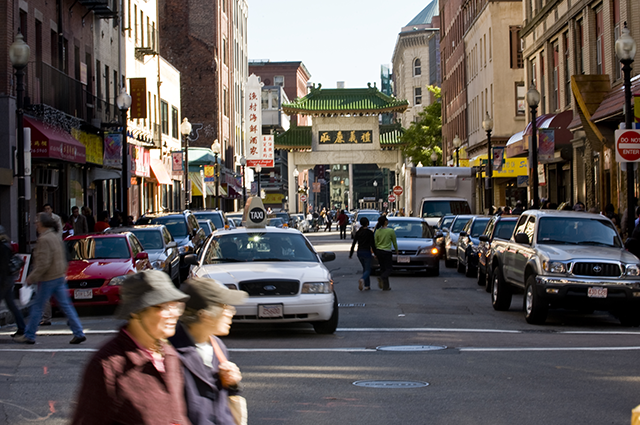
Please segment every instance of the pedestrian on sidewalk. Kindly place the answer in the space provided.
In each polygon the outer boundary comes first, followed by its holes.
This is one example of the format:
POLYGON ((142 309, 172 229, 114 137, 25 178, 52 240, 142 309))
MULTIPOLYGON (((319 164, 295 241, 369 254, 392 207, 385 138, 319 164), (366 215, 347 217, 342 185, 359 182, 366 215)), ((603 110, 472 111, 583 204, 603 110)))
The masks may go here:
POLYGON ((98 223, 97 221, 95 225, 93 231, 102 233, 105 230, 110 227, 109 222, 109 212, 106 210, 99 214, 98 219, 98 223))
POLYGON ((78 315, 70 300, 66 281, 67 261, 64 246, 57 233, 58 229, 56 221, 48 213, 38 213, 36 223, 36 229, 39 235, 33 256, 35 264, 33 271, 27 276, 26 280, 28 285, 38 284, 38 288, 35 301, 30 308, 29 322, 23 335, 14 337, 14 341, 22 343, 34 344, 44 305, 52 296, 56 299, 58 305, 68 318, 68 322, 74 336, 69 343, 78 344, 86 340, 78 315))
POLYGON ((79 391, 72 425, 103 425, 126 424, 149 425, 189 425, 184 396, 184 380, 178 354, 166 340, 174 335, 177 322, 184 309, 184 304, 190 297, 176 288, 168 275, 161 271, 151 270, 131 275, 124 280, 120 289, 121 300, 116 316, 127 321, 116 336, 105 344, 91 359, 86 367, 79 391))
POLYGON ((366 291, 370 290, 370 277, 372 264, 373 254, 375 251, 375 246, 374 235, 369 227, 369 221, 367 217, 362 217, 360 220, 361 227, 356 233, 350 250, 349 259, 351 259, 353 255, 355 245, 358 244, 357 256, 363 268, 363 272, 361 277, 358 282, 360 291, 364 290, 366 291))
POLYGON ((383 291, 387 291, 391 289, 389 283, 389 277, 392 271, 393 260, 392 259, 392 247, 395 248, 396 256, 398 255, 398 248, 395 231, 387 227, 388 225, 388 219, 385 215, 379 217, 374 235, 376 250, 376 254, 380 267, 380 271, 379 286, 383 291))
POLYGON ((91 209, 87 206, 83 206, 81 210, 82 215, 85 217, 87 223, 88 233, 92 233, 94 232, 95 224, 96 222, 91 209))
POLYGON ((346 229, 348 222, 348 217, 345 211, 346 210, 341 210, 337 218, 338 223, 340 230, 340 239, 346 239, 346 229))
POLYGON ((4 227, 0 225, 0 301, 4 300, 7 307, 14 317, 17 328, 17 332, 12 335, 12 337, 23 335, 25 330, 25 323, 20 309, 16 306, 13 293, 15 279, 15 275, 11 273, 10 266, 10 260, 14 254, 10 246, 10 240, 7 235, 4 227))
POLYGON ((330 212, 331 211, 327 212, 325 216, 326 224, 324 231, 331 231, 332 223, 332 218, 330 212))
POLYGON ((229 396, 237 396, 240 392, 240 383, 242 376, 237 365, 228 361, 228 352, 226 346, 218 337, 228 335, 233 316, 236 310, 233 305, 243 304, 248 295, 245 291, 232 290, 211 279, 196 278, 187 281, 181 286, 181 290, 190 296, 176 329, 175 335, 169 339, 182 361, 185 384, 185 396, 189 420, 194 425, 236 425, 228 401, 229 396))
POLYGON ((78 206, 74 206, 71 210, 72 213, 70 219, 73 225, 74 235, 83 235, 89 233, 88 224, 85 216, 80 214, 78 206))
MULTIPOLYGON (((69 235, 67 232, 65 235, 65 226, 68 225, 68 219, 66 216, 63 221, 61 217, 54 213, 51 205, 47 203, 43 207, 43 211, 49 214, 55 220, 57 224, 59 229, 57 233, 62 240, 69 235)), ((52 310, 50 302, 50 299, 47 299, 43 307, 42 312, 42 319, 40 323, 41 326, 50 326, 52 317, 52 310)), ((72 226, 69 228, 72 230, 72 226)))

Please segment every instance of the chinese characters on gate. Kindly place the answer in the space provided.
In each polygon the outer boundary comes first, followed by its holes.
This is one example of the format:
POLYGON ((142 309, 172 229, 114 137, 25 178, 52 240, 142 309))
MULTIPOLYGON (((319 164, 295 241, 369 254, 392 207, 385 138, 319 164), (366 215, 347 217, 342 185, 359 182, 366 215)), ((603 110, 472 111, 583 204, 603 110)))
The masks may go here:
POLYGON ((319 144, 368 144, 372 143, 372 136, 371 131, 360 131, 357 130, 353 131, 324 131, 319 133, 319 144))

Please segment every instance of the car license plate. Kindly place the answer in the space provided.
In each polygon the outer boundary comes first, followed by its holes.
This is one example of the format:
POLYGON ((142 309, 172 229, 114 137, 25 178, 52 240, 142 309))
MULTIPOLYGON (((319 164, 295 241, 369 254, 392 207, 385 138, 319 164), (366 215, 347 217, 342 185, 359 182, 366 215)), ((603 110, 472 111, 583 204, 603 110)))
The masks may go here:
POLYGON ((595 287, 591 287, 589 288, 588 289, 588 297, 595 298, 606 298, 607 296, 608 289, 607 288, 595 287))
POLYGON ((93 297, 93 293, 92 289, 75 289, 74 294, 74 298, 77 299, 92 299, 93 297))
POLYGON ((397 258, 397 262, 400 263, 410 263, 410 256, 406 256, 400 255, 397 258))
POLYGON ((283 317, 283 304, 271 304, 269 305, 258 305, 258 318, 279 318, 283 317))

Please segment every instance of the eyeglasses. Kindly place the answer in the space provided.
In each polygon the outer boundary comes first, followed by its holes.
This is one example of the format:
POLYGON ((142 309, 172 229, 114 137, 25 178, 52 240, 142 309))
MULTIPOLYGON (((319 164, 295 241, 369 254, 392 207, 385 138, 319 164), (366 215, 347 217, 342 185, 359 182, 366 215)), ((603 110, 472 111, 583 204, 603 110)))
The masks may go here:
POLYGON ((185 303, 181 302, 171 302, 162 304, 154 306, 155 309, 160 310, 160 315, 164 318, 169 318, 174 315, 181 316, 185 309, 185 303))

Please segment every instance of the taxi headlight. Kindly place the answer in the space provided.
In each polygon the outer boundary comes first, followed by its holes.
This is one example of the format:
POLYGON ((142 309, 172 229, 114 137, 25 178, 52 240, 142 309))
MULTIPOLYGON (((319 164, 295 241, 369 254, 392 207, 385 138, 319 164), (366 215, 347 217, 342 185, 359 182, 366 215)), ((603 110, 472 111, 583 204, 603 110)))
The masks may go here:
POLYGON ((111 278, 108 284, 110 286, 118 286, 122 285, 123 281, 127 278, 128 275, 120 275, 122 276, 118 276, 111 278))
POLYGON ((152 263, 152 267, 157 270, 163 270, 165 266, 165 262, 161 260, 157 260, 152 263))
POLYGON ((628 264, 626 267, 625 271, 625 275, 628 276, 640 276, 640 268, 635 264, 628 264))
POLYGON ((301 294, 325 294, 332 293, 333 281, 327 282, 312 282, 303 284, 301 294))
POLYGON ((544 270, 550 273, 565 273, 567 272, 567 268, 565 264, 560 262, 544 262, 543 265, 544 270))

